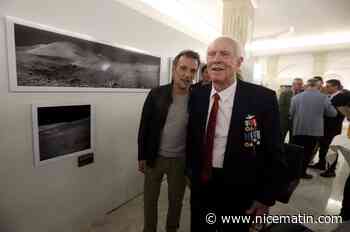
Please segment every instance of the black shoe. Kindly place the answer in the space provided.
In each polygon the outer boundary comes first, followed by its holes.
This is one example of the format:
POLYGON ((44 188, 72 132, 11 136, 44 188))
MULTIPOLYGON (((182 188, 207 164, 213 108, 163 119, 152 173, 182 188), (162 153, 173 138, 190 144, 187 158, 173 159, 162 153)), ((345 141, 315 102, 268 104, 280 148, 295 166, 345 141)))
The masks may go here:
POLYGON ((328 178, 331 178, 336 177, 336 174, 334 170, 331 170, 329 169, 324 172, 320 174, 320 176, 328 178))
POLYGON ((326 168, 326 163, 321 162, 317 162, 317 163, 313 165, 309 165, 309 167, 314 169, 325 170, 326 168))
POLYGON ((301 178, 304 179, 311 179, 314 177, 310 174, 308 174, 306 173, 302 175, 301 178))

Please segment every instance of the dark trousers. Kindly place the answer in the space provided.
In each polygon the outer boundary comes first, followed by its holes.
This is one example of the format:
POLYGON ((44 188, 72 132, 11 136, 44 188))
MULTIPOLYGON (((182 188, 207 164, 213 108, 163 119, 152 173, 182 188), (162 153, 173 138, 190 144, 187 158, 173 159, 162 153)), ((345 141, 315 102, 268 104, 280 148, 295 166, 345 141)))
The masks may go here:
MULTIPOLYGON (((326 158, 329 148, 329 147, 333 140, 335 136, 336 135, 326 135, 325 133, 325 136, 321 137, 319 141, 319 162, 324 163, 326 163, 326 158)), ((338 157, 338 155, 335 161, 329 168, 330 170, 335 171, 337 163, 338 157)))
POLYGON ((316 145, 319 139, 319 137, 314 136, 296 135, 298 136, 294 136, 293 139, 294 144, 305 147, 304 148, 304 156, 303 169, 302 169, 304 174, 306 174, 307 167, 313 156, 313 152, 316 145))
POLYGON ((339 156, 339 153, 336 154, 336 159, 328 168, 328 170, 333 171, 337 170, 336 169, 337 164, 339 156))
POLYGON ((245 211, 251 206, 252 202, 247 195, 243 197, 236 193, 242 189, 230 189, 223 181, 223 174, 221 169, 213 169, 212 178, 207 184, 193 184, 191 191, 191 232, 230 232, 234 231, 245 232, 249 231, 250 224, 246 223, 234 223, 224 224, 221 220, 221 216, 246 216, 245 211), (206 220, 208 216, 212 216, 214 213, 216 217, 216 223, 212 224, 208 223, 206 220))
POLYGON ((350 175, 349 175, 346 182, 344 189, 342 205, 341 214, 342 218, 343 216, 343 221, 345 221, 350 220, 350 175))
POLYGON ((168 189, 168 205, 169 205, 167 217, 166 228, 166 232, 174 232, 178 229, 180 221, 182 206, 186 183, 184 172, 185 168, 185 160, 183 157, 175 158, 160 157, 156 159, 153 169, 147 166, 145 173, 144 192, 144 228, 143 232, 157 232, 158 214, 158 202, 162 181, 165 174, 167 175, 168 189))
POLYGON ((281 135, 282 143, 286 142, 285 141, 286 136, 289 131, 289 139, 288 143, 291 144, 293 143, 292 126, 292 125, 291 121, 288 121, 288 123, 285 123, 286 125, 281 126, 281 135))

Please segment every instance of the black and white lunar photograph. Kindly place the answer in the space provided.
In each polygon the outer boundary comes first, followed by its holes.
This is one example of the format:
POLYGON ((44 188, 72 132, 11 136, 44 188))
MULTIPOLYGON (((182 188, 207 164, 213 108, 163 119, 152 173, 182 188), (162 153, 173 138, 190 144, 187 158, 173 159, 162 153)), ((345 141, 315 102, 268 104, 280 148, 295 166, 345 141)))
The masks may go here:
POLYGON ((35 115, 34 126, 34 130, 35 146, 39 149, 36 149, 39 154, 36 154, 38 160, 42 161, 58 157, 72 154, 77 152, 88 151, 92 148, 91 105, 72 105, 68 106, 55 106, 33 107, 33 112, 35 115))
POLYGON ((22 87, 64 87, 91 88, 113 88, 148 89, 158 86, 160 77, 160 67, 161 59, 158 57, 126 49, 86 40, 70 36, 15 23, 14 24, 14 34, 16 61, 17 86, 22 87))

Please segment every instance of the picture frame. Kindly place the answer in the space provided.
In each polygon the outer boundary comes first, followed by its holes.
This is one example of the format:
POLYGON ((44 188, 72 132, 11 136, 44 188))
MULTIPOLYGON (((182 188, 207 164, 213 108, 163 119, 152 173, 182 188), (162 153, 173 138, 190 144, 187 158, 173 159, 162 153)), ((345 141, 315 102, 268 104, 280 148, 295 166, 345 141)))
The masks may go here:
POLYGON ((87 35, 67 31, 44 25, 39 24, 8 16, 6 16, 6 26, 10 91, 19 92, 146 92, 150 89, 160 85, 161 65, 161 57, 149 53, 135 48, 99 40, 87 35))
POLYGON ((40 166, 63 159, 74 156, 78 156, 91 153, 94 153, 95 135, 95 113, 94 106, 90 104, 62 104, 58 105, 46 104, 32 104, 33 143, 34 162, 34 166, 40 166))

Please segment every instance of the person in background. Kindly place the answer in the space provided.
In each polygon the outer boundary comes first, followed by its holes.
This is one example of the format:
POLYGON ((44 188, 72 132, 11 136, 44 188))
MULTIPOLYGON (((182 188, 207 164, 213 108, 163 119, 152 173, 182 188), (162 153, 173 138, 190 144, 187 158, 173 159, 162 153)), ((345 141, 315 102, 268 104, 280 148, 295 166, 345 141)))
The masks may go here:
POLYGON ((324 94, 327 94, 326 87, 324 86, 324 82, 322 77, 320 76, 315 76, 312 78, 318 80, 318 84, 320 92, 324 94))
MULTIPOLYGON (((343 219, 343 221, 347 221, 350 222, 350 175, 349 175, 346 181, 344 188, 342 206, 341 210, 340 215, 343 219)), ((342 90, 342 98, 338 98, 337 104, 341 105, 338 107, 337 108, 347 119, 350 123, 350 91, 346 90, 342 90)), ((348 146, 336 146, 341 152, 345 158, 345 160, 350 160, 349 159, 350 155, 350 147, 348 146)), ((350 138, 350 125, 349 125, 347 130, 347 134, 346 135, 349 140, 350 138)), ((347 229, 349 230, 343 230, 345 231, 349 231, 350 226, 349 222, 347 229)), ((348 161, 348 165, 350 165, 349 161, 348 161)), ((348 142, 347 145, 349 144, 348 142)))
MULTIPOLYGON (((343 221, 350 221, 350 174, 347 179, 344 187, 343 196, 342 206, 340 214, 341 217, 342 215, 343 221)), ((340 147, 340 149, 344 155, 350 156, 350 148, 340 147)), ((347 133, 347 138, 350 139, 350 125, 349 125, 347 133)), ((347 120, 350 121, 350 114, 348 114, 347 120)), ((349 100, 349 109, 350 107, 350 98, 349 100)))
MULTIPOLYGON (((343 194, 342 207, 340 212, 340 216, 342 216, 343 221, 350 221, 350 175, 349 175, 346 181, 344 188, 343 194)), ((347 152, 349 156, 350 151, 348 148, 347 152)), ((348 139, 350 139, 350 136, 348 136, 348 139)))
POLYGON ((201 71, 201 80, 197 83, 192 86, 192 88, 200 87, 206 85, 210 84, 211 82, 210 77, 208 73, 207 66, 207 64, 206 64, 202 66, 201 71))
POLYGON ((324 135, 324 115, 331 117, 335 117, 337 115, 337 111, 332 105, 328 97, 320 92, 319 87, 319 81, 315 79, 309 79, 307 83, 305 91, 293 97, 291 103, 290 112, 290 116, 293 123, 293 143, 304 147, 305 157, 303 168, 303 174, 302 178, 309 179, 313 176, 306 173, 307 167, 313 156, 314 148, 320 137, 324 135))
MULTIPOLYGON (((339 229, 334 231, 341 232, 346 232, 350 230, 350 175, 349 175, 346 181, 344 188, 343 194, 342 207, 340 212, 340 216, 342 217, 344 224, 340 225, 339 229)), ((349 122, 350 120, 350 93, 348 90, 342 91, 343 96, 338 102, 341 106, 337 107, 338 110, 346 117, 349 122)), ((348 163, 348 165, 350 165, 349 160, 350 155, 350 151, 349 142, 344 146, 336 145, 335 147, 341 152, 345 159, 348 163)), ((349 125, 347 130, 347 134, 346 135, 349 140, 350 138, 350 125, 349 125)))
POLYGON ((201 72, 202 80, 201 80, 203 84, 209 84, 211 80, 208 72, 207 65, 206 63, 201 69, 201 72))
POLYGON ((163 176, 167 174, 168 190, 168 201, 169 205, 167 217, 166 228, 166 232, 176 232, 179 226, 183 198, 186 185, 185 170, 186 136, 187 130, 188 114, 187 107, 190 87, 199 67, 200 61, 198 53, 190 50, 186 50, 179 53, 175 58, 173 63, 172 78, 172 83, 152 89, 148 95, 144 104, 140 123, 138 139, 138 170, 145 174, 144 187, 144 232, 157 232, 157 222, 158 200, 163 176))
POLYGON ((281 138, 283 143, 288 132, 289 132, 289 143, 291 143, 292 135, 291 131, 292 126, 291 122, 289 118, 289 111, 292 97, 301 92, 304 90, 304 86, 303 79, 299 78, 294 78, 292 85, 292 87, 290 90, 286 90, 282 92, 279 98, 279 107, 280 113, 281 133, 281 138))
MULTIPOLYGON (((320 76, 315 76, 312 78, 318 80, 317 84, 318 86, 318 90, 319 88, 320 92, 326 95, 327 95, 326 88, 324 85, 323 78, 320 76)), ((319 145, 319 141, 318 140, 313 150, 313 154, 311 158, 309 159, 312 161, 316 155, 319 149, 320 143, 319 145)), ((312 164, 307 165, 310 167, 314 165, 312 164)))
MULTIPOLYGON (((319 141, 319 161, 315 164, 310 167, 316 169, 325 170, 327 162, 326 163, 326 158, 329 148, 329 147, 333 140, 335 136, 341 134, 342 130, 342 126, 344 118, 344 115, 338 112, 337 117, 330 117, 324 116, 324 136, 321 137, 319 141)), ((335 79, 330 80, 326 81, 326 89, 329 98, 333 106, 336 107, 340 106, 341 98, 344 96, 341 92, 342 86, 340 81, 335 79)), ((336 177, 335 170, 336 167, 338 156, 336 160, 332 165, 332 166, 328 168, 326 172, 321 173, 321 177, 336 177)))

